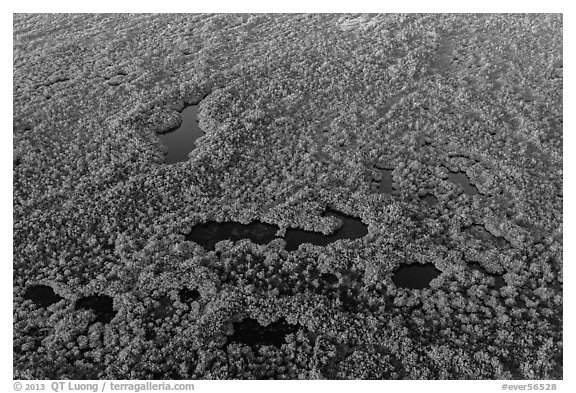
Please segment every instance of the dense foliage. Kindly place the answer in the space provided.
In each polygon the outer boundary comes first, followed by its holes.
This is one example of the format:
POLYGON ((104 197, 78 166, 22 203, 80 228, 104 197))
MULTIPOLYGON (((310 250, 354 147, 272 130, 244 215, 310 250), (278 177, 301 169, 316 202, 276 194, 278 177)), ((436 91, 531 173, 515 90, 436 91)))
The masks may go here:
POLYGON ((394 378, 425 379, 562 378, 562 21, 560 15, 22 15, 14 15, 14 165, 13 169, 14 259, 14 378, 172 378, 394 378), (256 220, 286 229, 298 228, 330 234, 339 223, 323 213, 328 206, 360 219, 369 227, 366 237, 287 251, 281 238, 265 244, 224 240, 209 251, 184 238, 196 224, 212 221, 249 223, 256 220), (179 125, 178 110, 200 100, 199 123, 204 132, 188 161, 166 166, 157 133, 179 125), (391 277, 401 265, 431 263, 442 273, 423 289, 397 288, 391 277), (378 168, 392 168, 393 194, 378 193, 373 184, 378 168), (51 287, 59 297, 56 302, 34 302, 26 292, 41 285, 51 287), (449 175, 463 172, 479 193, 471 195, 449 175))

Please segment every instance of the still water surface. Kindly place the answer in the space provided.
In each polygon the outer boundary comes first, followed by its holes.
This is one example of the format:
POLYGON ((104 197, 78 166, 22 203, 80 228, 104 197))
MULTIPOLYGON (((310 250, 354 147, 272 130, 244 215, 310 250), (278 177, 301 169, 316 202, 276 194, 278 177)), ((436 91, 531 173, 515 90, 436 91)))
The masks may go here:
POLYGON ((429 283, 441 273, 433 264, 427 263, 429 264, 419 264, 403 265, 394 272, 392 279, 395 285, 400 287, 412 289, 422 289, 428 287, 429 283))
MULTIPOLYGON (((208 222, 194 227, 189 234, 186 235, 186 240, 192 241, 209 250, 214 250, 215 244, 223 240, 228 240, 237 241, 241 239, 248 239, 257 244, 266 244, 277 238, 276 233, 280 227, 275 225, 259 222, 253 222, 249 224, 243 224, 235 222, 208 222)), ((285 238, 287 251, 296 251, 301 244, 308 243, 315 245, 324 246, 340 239, 357 239, 365 236, 368 232, 367 227, 360 219, 332 210, 327 210, 325 215, 338 218, 342 223, 341 227, 336 230, 333 234, 327 235, 317 232, 291 228, 286 230, 285 238)))
POLYGON ((190 105, 192 106, 185 107, 180 114, 182 122, 180 126, 174 130, 159 134, 160 141, 168 148, 168 153, 166 154, 165 161, 167 164, 171 164, 188 160, 188 155, 195 147, 195 143, 196 139, 205 134, 199 127, 197 118, 198 110, 198 105, 190 105))

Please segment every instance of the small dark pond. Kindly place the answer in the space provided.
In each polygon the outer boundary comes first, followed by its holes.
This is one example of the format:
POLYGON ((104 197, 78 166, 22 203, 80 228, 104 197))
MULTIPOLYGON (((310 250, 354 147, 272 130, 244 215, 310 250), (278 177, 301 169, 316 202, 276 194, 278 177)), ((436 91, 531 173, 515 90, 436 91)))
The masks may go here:
MULTIPOLYGON (((222 223, 214 222, 208 222, 194 227, 189 234, 186 235, 186 240, 195 242, 208 250, 214 250, 216 243, 223 240, 228 240, 237 241, 241 239, 248 239, 257 244, 266 244, 275 239, 279 227, 275 225, 258 222, 253 222, 249 224, 244 224, 233 222, 226 222, 222 223)), ((314 245, 324 246, 340 239, 356 239, 365 236, 368 232, 367 227, 360 219, 337 212, 333 210, 327 210, 326 215, 336 217, 342 221, 342 226, 331 235, 325 235, 319 232, 314 232, 291 228, 286 231, 285 238, 287 251, 295 251, 302 243, 310 243, 314 245)))
POLYGON ((53 289, 49 286, 43 285, 34 285, 27 288, 25 293, 24 298, 28 300, 32 300, 36 305, 43 307, 47 307, 58 302, 63 299, 63 298, 56 294, 53 289))
POLYGON ((195 301, 200 299, 201 295, 197 289, 191 289, 186 287, 182 289, 181 289, 178 294, 181 302, 189 304, 195 301))
POLYGON ((380 193, 392 194, 394 190, 393 183, 393 177, 392 175, 393 169, 389 169, 376 167, 375 169, 379 172, 380 179, 373 182, 377 184, 377 191, 380 193))
POLYGON ((495 282, 494 287, 498 290, 503 287, 506 286, 506 282, 502 276, 496 275, 490 275, 494 278, 495 282))
POLYGON ((335 275, 331 273, 323 273, 320 275, 320 279, 326 283, 331 286, 337 284, 339 281, 338 277, 335 275))
POLYGON ((205 134, 199 127, 197 117, 198 109, 198 105, 191 105, 184 108, 180 115, 182 119, 182 122, 180 126, 174 130, 159 134, 159 137, 162 142, 168 149, 168 153, 166 154, 165 161, 167 164, 171 164, 188 160, 188 154, 194 149, 196 139, 205 134))
POLYGON ((437 277, 441 272, 432 264, 413 264, 409 265, 403 265, 394 272, 392 279, 395 285, 400 287, 412 289, 421 289, 425 288, 429 285, 430 281, 437 277))
POLYGON ((78 310, 82 309, 86 310, 90 310, 94 312, 96 316, 95 322, 109 323, 114 317, 116 315, 116 311, 113 310, 113 298, 109 296, 105 295, 92 295, 86 297, 80 298, 75 305, 75 309, 78 310))
POLYGON ((456 172, 449 171, 448 176, 450 181, 455 184, 459 184, 464 190, 464 193, 471 196, 476 195, 480 195, 475 185, 472 184, 469 179, 465 172, 460 171, 456 172))
POLYGON ((233 324, 234 333, 228 338, 227 342, 230 343, 232 342, 245 344, 249 346, 264 345, 272 345, 278 347, 285 343, 285 335, 297 333, 299 326, 286 323, 283 319, 272 323, 266 326, 262 326, 257 320, 251 318, 247 318, 239 322, 233 324))

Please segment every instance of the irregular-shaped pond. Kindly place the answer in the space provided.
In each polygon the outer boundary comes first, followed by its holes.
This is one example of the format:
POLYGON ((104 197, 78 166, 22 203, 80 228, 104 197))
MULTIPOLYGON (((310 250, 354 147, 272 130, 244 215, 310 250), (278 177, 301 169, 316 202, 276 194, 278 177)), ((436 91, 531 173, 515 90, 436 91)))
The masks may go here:
POLYGON ((297 250, 300 245, 304 243, 309 243, 316 245, 324 246, 341 239, 357 239, 365 236, 368 232, 367 227, 360 219, 337 212, 333 210, 328 210, 325 215, 335 217, 342 221, 342 226, 331 235, 325 235, 319 232, 314 232, 291 228, 286 231, 285 239, 286 241, 286 251, 292 251, 297 250))
POLYGON ((266 244, 276 238, 275 234, 279 228, 274 225, 258 222, 253 222, 249 224, 243 224, 235 222, 208 222, 194 227, 190 233, 186 236, 186 240, 193 241, 208 250, 214 250, 215 244, 223 240, 228 240, 237 241, 241 239, 248 239, 257 244, 266 244))
POLYGON ((291 325, 282 320, 272 323, 266 326, 262 326, 257 320, 251 318, 247 318, 239 322, 233 324, 234 333, 228 339, 228 343, 233 342, 245 344, 249 346, 264 345, 272 345, 278 347, 285 343, 285 339, 286 335, 295 333, 299 330, 297 325, 291 325))
POLYGON ((379 173, 379 179, 374 181, 377 185, 377 189, 378 193, 392 194, 394 190, 393 183, 393 177, 392 175, 393 169, 391 169, 376 167, 376 169, 379 173))
MULTIPOLYGON (((275 239, 279 227, 275 225, 259 222, 253 222, 249 224, 243 224, 235 222, 208 222, 194 227, 189 234, 186 235, 186 240, 195 242, 208 250, 214 250, 216 243, 223 240, 229 240, 236 241, 242 239, 249 239, 253 242, 259 244, 266 244, 275 239)), ((337 212, 333 210, 327 210, 326 215, 336 217, 342 221, 342 226, 330 235, 325 235, 319 232, 315 232, 291 228, 286 230, 285 238, 287 251, 292 251, 297 250, 300 245, 304 243, 310 243, 314 245, 324 246, 340 239, 356 239, 365 236, 368 232, 367 227, 360 219, 337 212)))
POLYGON ((75 306, 76 310, 84 309, 85 310, 90 310, 94 312, 96 316, 95 322, 109 323, 113 319, 117 312, 113 310, 113 298, 109 296, 105 295, 92 295, 90 296, 84 297, 78 300, 75 306))
POLYGON ((201 295, 197 289, 191 289, 187 287, 183 287, 178 293, 180 301, 183 303, 189 304, 200 299, 201 295))
POLYGON ((47 307, 58 302, 63 299, 61 296, 57 295, 54 291, 50 286, 42 285, 34 285, 27 288, 23 298, 31 300, 37 305, 43 307, 47 307))
POLYGON ((166 164, 171 164, 188 160, 188 154, 194 149, 196 139, 205 134, 199 127, 197 118, 198 110, 198 105, 191 105, 184 108, 180 114, 182 121, 181 125, 175 129, 158 135, 164 145, 169 149, 165 159, 166 164))
POLYGON ((396 270, 392 278, 395 285, 400 287, 414 289, 421 289, 425 288, 429 285, 430 281, 437 277, 441 272, 432 264, 413 264, 409 265, 403 265, 396 270))
POLYGON ((463 189, 465 194, 472 196, 475 195, 479 195, 479 192, 475 185, 471 183, 468 177, 465 172, 460 171, 456 172, 450 172, 448 173, 448 177, 451 182, 455 184, 459 184, 463 189))

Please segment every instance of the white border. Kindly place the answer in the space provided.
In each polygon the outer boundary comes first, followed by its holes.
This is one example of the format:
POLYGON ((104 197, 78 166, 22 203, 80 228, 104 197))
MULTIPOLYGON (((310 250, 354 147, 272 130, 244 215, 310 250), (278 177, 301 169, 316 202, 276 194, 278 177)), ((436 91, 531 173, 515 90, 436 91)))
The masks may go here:
MULTIPOLYGON (((2 254, 1 275, 3 296, 0 297, 1 313, 5 318, 1 325, 2 353, 0 357, 0 391, 12 391, 12 326, 10 317, 12 313, 12 265, 12 188, 8 185, 11 180, 12 139, 10 135, 12 112, 11 92, 12 86, 12 13, 27 12, 252 12, 482 12, 543 12, 564 13, 564 108, 574 108, 574 60, 573 55, 575 18, 565 1, 519 1, 507 2, 494 0, 470 2, 434 0, 381 2, 358 0, 348 2, 292 0, 281 3, 269 1, 210 1, 200 5, 194 1, 135 1, 123 2, 106 0, 89 3, 77 1, 45 1, 31 0, 2 6, 2 39, 3 59, 2 98, 6 112, 2 137, 2 168, 0 172, 5 189, 2 195, 2 221, 0 243, 2 254)), ((423 390, 433 392, 482 392, 501 391, 501 384, 507 381, 287 381, 283 382, 249 381, 218 382, 214 381, 196 381, 196 391, 221 391, 238 390, 270 392, 270 388, 282 391, 301 389, 308 390, 347 391, 354 389, 377 391, 423 390)), ((564 257, 564 279, 569 285, 564 286, 565 317, 564 328, 564 381, 549 381, 556 383, 559 391, 576 391, 573 365, 574 341, 570 333, 576 331, 572 311, 574 291, 572 286, 574 271, 571 262, 574 258, 574 249, 571 240, 574 233, 574 207, 567 202, 564 207, 564 236, 565 240, 564 257)), ((564 132, 564 152, 568 152, 564 158, 564 201, 571 201, 573 194, 575 159, 572 153, 576 136, 571 132, 564 132)), ((564 115, 565 130, 573 130, 574 121, 569 110, 564 115)))
POLYGON ((565 12, 567 2, 559 0, 540 0, 512 1, 485 0, 469 2, 453 0, 412 0, 390 1, 360 0, 348 1, 336 0, 330 1, 292 0, 288 1, 244 0, 240 1, 224 0, 213 0, 201 2, 189 0, 185 1, 180 0, 154 1, 147 0, 137 1, 121 1, 107 0, 88 2, 61 0, 50 1, 30 0, 31 1, 14 2, 9 6, 11 12, 184 12, 199 13, 210 12, 245 13, 249 12, 272 13, 286 12, 355 13, 367 12, 376 13, 416 12, 437 13, 482 13, 487 12, 510 13, 537 12, 558 13, 565 12))

